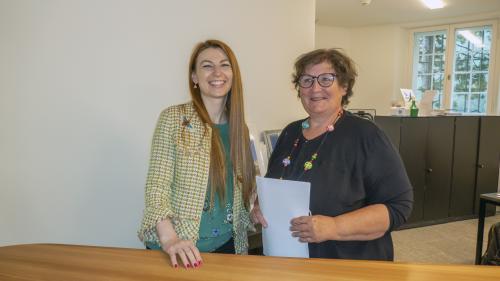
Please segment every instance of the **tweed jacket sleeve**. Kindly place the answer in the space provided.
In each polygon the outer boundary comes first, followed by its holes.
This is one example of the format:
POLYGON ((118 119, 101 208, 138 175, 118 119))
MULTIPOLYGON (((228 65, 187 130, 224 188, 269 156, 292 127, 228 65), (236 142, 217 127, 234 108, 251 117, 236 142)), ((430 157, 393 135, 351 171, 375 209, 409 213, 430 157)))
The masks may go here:
POLYGON ((146 203, 141 229, 139 232, 139 238, 143 241, 157 241, 156 224, 162 220, 173 216, 173 211, 170 204, 171 190, 169 187, 172 183, 175 160, 175 141, 172 134, 176 131, 175 113, 172 107, 165 110, 160 114, 154 134, 151 146, 151 153, 145 193, 146 203))
POLYGON ((192 103, 170 106, 160 114, 153 138, 149 168, 146 185, 146 203, 143 220, 138 235, 142 242, 159 243, 156 231, 156 225, 160 220, 170 219, 179 238, 197 241, 200 221, 208 183, 210 160, 211 128, 207 128, 198 116, 192 103))

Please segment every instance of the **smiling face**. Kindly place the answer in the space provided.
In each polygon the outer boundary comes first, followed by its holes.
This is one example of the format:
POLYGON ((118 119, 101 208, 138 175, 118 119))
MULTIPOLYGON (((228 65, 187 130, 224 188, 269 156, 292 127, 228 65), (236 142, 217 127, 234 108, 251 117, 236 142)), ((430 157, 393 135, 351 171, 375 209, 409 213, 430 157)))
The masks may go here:
MULTIPOLYGON (((299 88, 301 101, 305 110, 312 118, 319 117, 329 117, 335 114, 341 107, 342 98, 346 93, 346 88, 338 84, 337 76, 332 85, 328 87, 321 87, 316 80, 310 88, 299 88)), ((317 64, 309 65, 305 68, 304 74, 315 76, 325 73, 336 73, 331 64, 325 61, 317 64)))
POLYGON ((219 48, 208 48, 200 52, 196 60, 195 70, 192 72, 191 77, 193 82, 198 85, 203 99, 222 99, 226 97, 232 86, 233 74, 232 68, 229 60, 226 54, 219 48))

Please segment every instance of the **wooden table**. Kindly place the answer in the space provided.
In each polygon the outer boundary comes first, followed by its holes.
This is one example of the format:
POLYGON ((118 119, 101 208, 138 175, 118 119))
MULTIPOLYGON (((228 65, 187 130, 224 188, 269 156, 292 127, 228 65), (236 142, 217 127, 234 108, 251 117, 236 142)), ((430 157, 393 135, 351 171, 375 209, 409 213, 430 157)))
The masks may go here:
POLYGON ((475 264, 477 265, 481 263, 482 250, 483 242, 484 229, 484 225, 486 210, 486 204, 488 203, 496 205, 500 205, 500 193, 489 193, 485 194, 480 194, 480 201, 478 219, 477 241, 476 246, 476 251, 475 264))
POLYGON ((215 254, 202 254, 204 262, 201 268, 195 269, 173 268, 169 265, 168 258, 161 251, 67 245, 47 244, 32 244, 0 247, 0 280, 49 280, 53 281, 96 280, 234 280, 256 280, 260 281, 275 280, 347 280, 351 281, 366 280, 411 280, 442 281, 451 280, 455 281, 466 280, 500 280, 500 271, 499 267, 465 265, 423 265, 386 262, 339 260, 283 258, 256 256, 246 256, 215 254))

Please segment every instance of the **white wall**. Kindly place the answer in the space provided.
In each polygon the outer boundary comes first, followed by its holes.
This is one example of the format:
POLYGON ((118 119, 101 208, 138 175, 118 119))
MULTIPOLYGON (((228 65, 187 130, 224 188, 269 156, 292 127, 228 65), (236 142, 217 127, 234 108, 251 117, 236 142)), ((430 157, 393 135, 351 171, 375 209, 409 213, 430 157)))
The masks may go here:
POLYGON ((325 26, 317 24, 315 27, 315 48, 340 48, 344 50, 348 55, 351 55, 351 36, 350 29, 346 28, 340 27, 325 26))
POLYGON ((244 81, 247 119, 254 131, 283 127, 288 122, 304 115, 290 82, 293 61, 300 54, 313 48, 315 7, 314 0, 258 0, 246 1, 224 0, 186 0, 182 1, 128 0, 0 0, 0 246, 21 243, 45 242, 135 247, 142 247, 136 236, 144 204, 144 186, 151 137, 158 114, 167 106, 188 100, 187 77, 187 61, 195 42, 210 38, 222 39, 232 47, 239 59, 244 81))
POLYGON ((399 96, 399 89, 404 85, 402 73, 405 65, 402 59, 406 57, 402 55, 407 48, 405 44, 408 40, 400 40, 403 36, 402 29, 396 26, 383 26, 375 27, 359 28, 353 31, 352 45, 351 47, 354 60, 358 63, 359 69, 359 79, 355 94, 352 99, 351 108, 377 108, 377 114, 388 114, 391 103, 397 93, 399 96))
POLYGON ((399 89, 407 86, 406 77, 407 66, 404 62, 407 57, 408 43, 406 32, 403 28, 393 25, 386 25, 369 27, 353 28, 343 28, 316 25, 316 38, 315 43, 317 48, 342 47, 350 57, 355 61, 358 68, 358 77, 354 89, 354 94, 349 105, 350 108, 375 108, 378 114, 387 115, 392 101, 399 99, 399 89))

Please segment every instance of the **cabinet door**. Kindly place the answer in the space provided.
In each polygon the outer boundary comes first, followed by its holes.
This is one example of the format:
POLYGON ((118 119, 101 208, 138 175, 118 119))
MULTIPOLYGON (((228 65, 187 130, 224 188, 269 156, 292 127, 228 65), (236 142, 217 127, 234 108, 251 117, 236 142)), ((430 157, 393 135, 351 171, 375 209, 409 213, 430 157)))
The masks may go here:
POLYGON ((478 140, 479 126, 479 117, 467 116, 455 118, 455 130, 452 175, 452 181, 450 199, 450 204, 449 217, 455 217, 473 215, 474 200, 475 192, 475 184, 478 140))
POLYGON ((426 153, 426 165, 425 169, 426 175, 426 183, 424 195, 424 220, 433 220, 447 218, 448 214, 450 198, 451 178, 453 150, 454 123, 455 117, 430 117, 428 121, 427 148, 426 153))
POLYGON ((375 122, 385 133, 389 138, 397 150, 399 151, 400 137, 400 127, 401 117, 385 116, 377 116, 375 120, 375 122))
POLYGON ((414 200, 413 211, 407 223, 412 223, 420 221, 423 219, 423 210, 425 181, 425 171, 426 163, 425 158, 426 144, 428 125, 427 127, 428 118, 401 118, 400 153, 406 169, 408 176, 413 187, 414 195, 414 200))
MULTIPOLYGON (((479 195, 485 193, 492 193, 497 192, 498 188, 499 165, 500 157, 500 116, 483 116, 480 120, 479 148, 478 155, 476 187, 475 206, 475 214, 478 214, 479 202, 479 195)), ((493 207, 489 208, 487 213, 491 215, 494 211, 493 207)))

